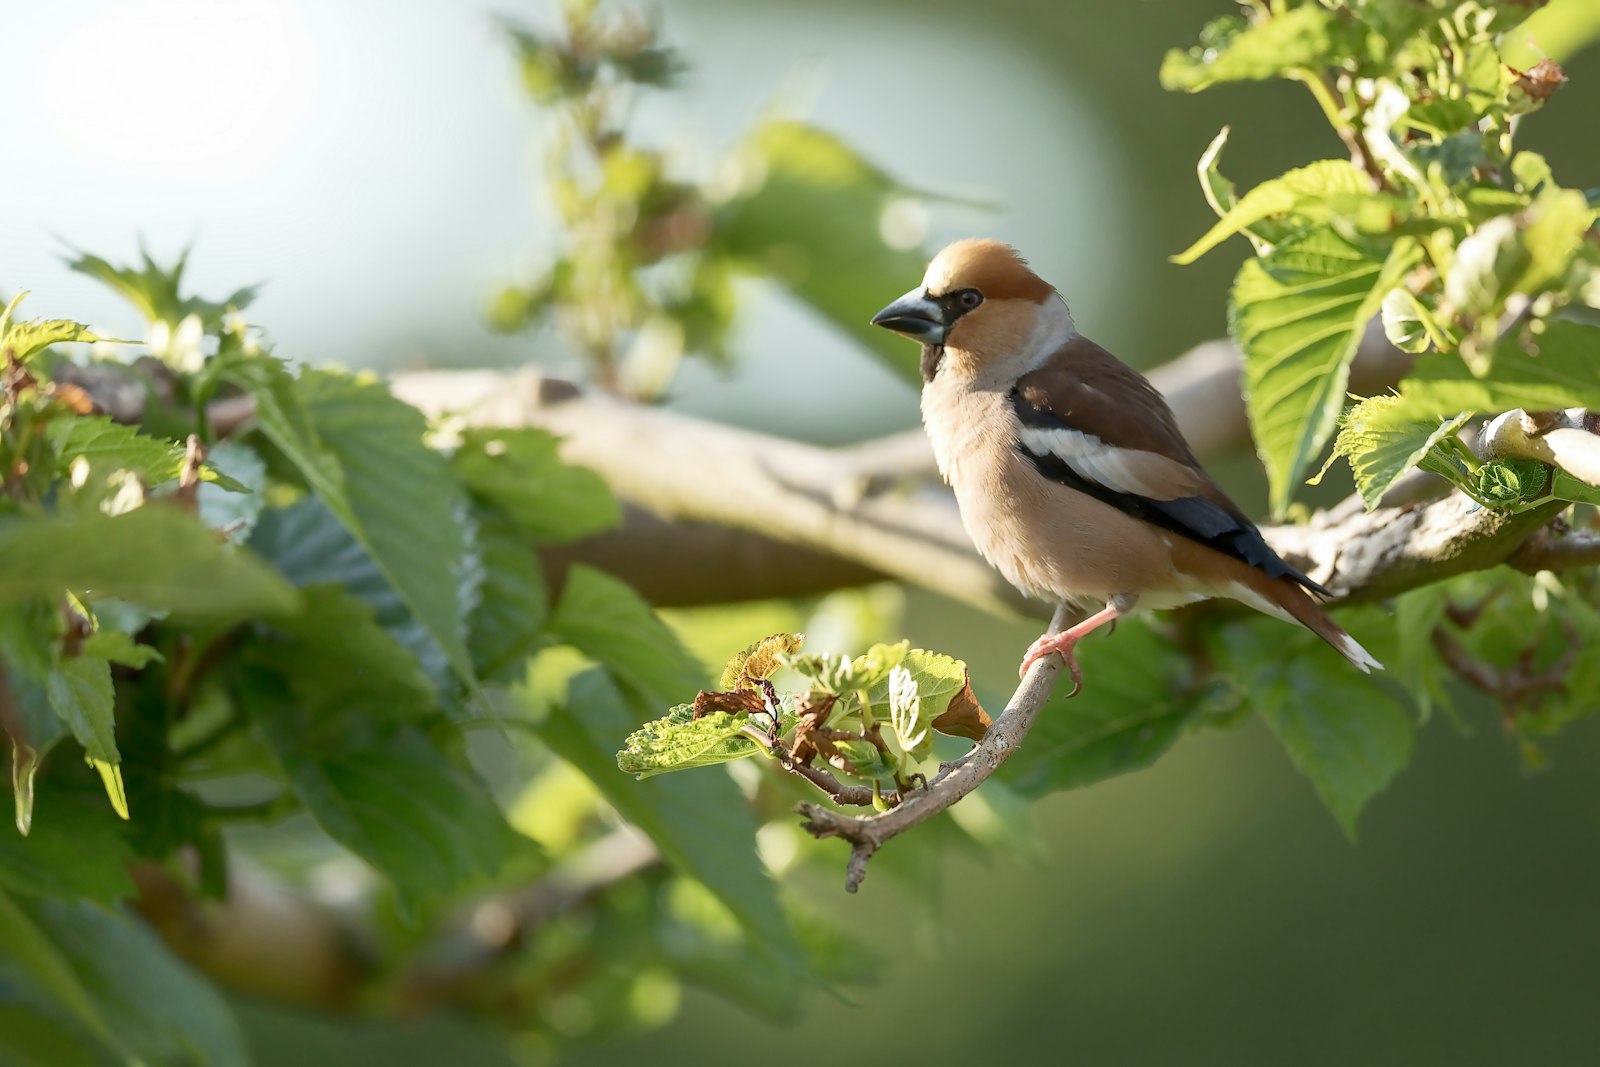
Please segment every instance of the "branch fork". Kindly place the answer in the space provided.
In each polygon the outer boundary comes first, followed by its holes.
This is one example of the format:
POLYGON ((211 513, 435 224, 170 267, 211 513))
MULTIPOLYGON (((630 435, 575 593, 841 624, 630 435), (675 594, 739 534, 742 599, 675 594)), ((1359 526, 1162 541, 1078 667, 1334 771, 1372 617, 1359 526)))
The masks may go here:
MULTIPOLYGON (((945 765, 924 787, 903 794, 901 803, 890 811, 864 816, 850 816, 819 803, 803 802, 794 809, 804 819, 803 828, 818 838, 839 837, 851 843, 845 885, 847 892, 856 892, 865 878, 868 862, 887 841, 953 806, 989 778, 1022 743, 1051 692, 1062 667, 1061 656, 1050 656, 1034 664, 983 738, 972 750, 945 765)), ((1047 633, 1058 633, 1064 626, 1071 610, 1064 603, 1057 608, 1047 633)))

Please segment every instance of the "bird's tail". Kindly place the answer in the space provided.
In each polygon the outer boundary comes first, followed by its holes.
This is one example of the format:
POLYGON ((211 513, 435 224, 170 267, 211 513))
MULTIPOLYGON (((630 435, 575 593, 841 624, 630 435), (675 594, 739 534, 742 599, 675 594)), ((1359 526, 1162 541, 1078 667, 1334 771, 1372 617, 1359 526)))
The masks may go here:
POLYGON ((1366 674, 1384 666, 1348 633, 1336 624, 1309 592, 1288 578, 1272 581, 1265 592, 1272 601, 1292 618, 1322 638, 1356 667, 1366 674))

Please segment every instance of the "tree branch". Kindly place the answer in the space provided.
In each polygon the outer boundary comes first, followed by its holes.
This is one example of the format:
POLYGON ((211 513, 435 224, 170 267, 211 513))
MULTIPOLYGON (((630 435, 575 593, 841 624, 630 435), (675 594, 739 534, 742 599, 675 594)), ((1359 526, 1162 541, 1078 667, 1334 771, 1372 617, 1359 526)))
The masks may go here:
MULTIPOLYGON (((804 828, 818 838, 839 837, 852 843, 844 888, 855 893, 865 876, 868 862, 887 841, 951 807, 979 786, 1021 745, 1053 688, 1063 662, 1059 656, 1051 656, 1036 663, 1020 683, 1004 710, 995 720, 981 742, 964 755, 944 766, 925 788, 904 793, 901 805, 887 812, 866 816, 849 816, 818 803, 802 802, 794 810, 805 818, 804 828)), ((1060 632, 1070 612, 1064 603, 1057 608, 1046 633, 1060 632)))

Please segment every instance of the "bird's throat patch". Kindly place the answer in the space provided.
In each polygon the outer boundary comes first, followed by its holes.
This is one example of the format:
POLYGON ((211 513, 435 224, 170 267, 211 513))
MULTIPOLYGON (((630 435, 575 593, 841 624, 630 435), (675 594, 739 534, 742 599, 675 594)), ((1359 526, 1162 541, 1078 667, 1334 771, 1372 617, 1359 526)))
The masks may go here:
POLYGON ((925 382, 932 383, 940 367, 945 352, 944 345, 923 345, 921 354, 920 367, 921 376, 925 382))

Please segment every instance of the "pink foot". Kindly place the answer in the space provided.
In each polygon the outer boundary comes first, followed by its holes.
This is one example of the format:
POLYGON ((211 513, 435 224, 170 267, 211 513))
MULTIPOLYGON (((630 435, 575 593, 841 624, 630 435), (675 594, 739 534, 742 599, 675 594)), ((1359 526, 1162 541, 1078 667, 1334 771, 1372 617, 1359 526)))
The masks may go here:
POLYGON ((1019 669, 1019 677, 1025 677, 1034 664, 1052 654, 1060 654, 1074 683, 1073 690, 1068 694, 1068 698, 1075 696, 1080 691, 1082 683, 1082 675, 1074 655, 1074 648, 1079 636, 1068 630, 1059 634, 1042 636, 1032 644, 1026 654, 1019 669))

